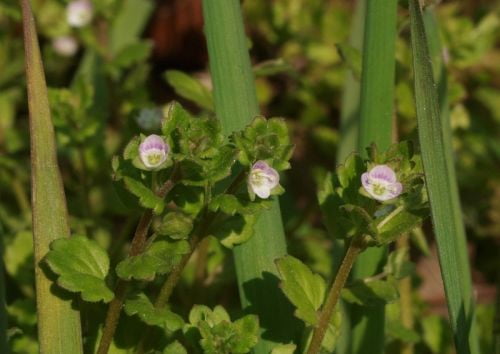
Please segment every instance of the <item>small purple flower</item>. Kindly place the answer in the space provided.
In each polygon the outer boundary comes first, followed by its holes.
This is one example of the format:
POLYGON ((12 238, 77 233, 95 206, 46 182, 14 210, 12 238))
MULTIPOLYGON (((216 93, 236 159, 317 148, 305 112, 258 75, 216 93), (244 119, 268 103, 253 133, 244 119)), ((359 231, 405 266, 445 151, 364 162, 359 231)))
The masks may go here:
POLYGON ((401 194, 403 188, 401 183, 398 182, 395 172, 391 168, 386 165, 377 165, 368 172, 363 173, 361 179, 363 187, 370 196, 379 201, 386 201, 395 198, 401 194))
POLYGON ((78 43, 74 37, 70 36, 61 36, 53 39, 52 44, 53 47, 56 53, 62 56, 69 57, 73 56, 76 52, 78 49, 78 43))
POLYGON ((76 0, 69 3, 66 9, 66 15, 68 24, 73 27, 83 27, 90 23, 93 17, 93 7, 92 3, 88 0, 76 0))
POLYGON ((139 155, 141 160, 146 167, 150 169, 153 169, 158 167, 166 161, 170 149, 169 145, 165 142, 163 138, 157 135, 153 134, 145 138, 143 142, 139 146, 139 155))
POLYGON ((271 167, 264 161, 257 161, 252 167, 249 175, 248 182, 251 189, 256 195, 263 199, 265 199, 269 197, 273 188, 279 185, 279 175, 277 171, 271 167))

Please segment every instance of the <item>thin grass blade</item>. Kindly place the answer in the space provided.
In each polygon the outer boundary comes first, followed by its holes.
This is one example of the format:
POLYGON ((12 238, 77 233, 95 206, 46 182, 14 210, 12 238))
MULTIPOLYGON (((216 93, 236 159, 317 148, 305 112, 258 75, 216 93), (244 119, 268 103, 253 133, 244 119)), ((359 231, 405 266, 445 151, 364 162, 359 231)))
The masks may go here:
MULTIPOLYGON (((393 109, 394 94, 397 0, 369 0, 367 4, 365 19, 362 74, 358 149, 361 154, 365 153, 365 148, 374 142, 381 151, 387 149, 392 141, 393 109)), ((384 306, 377 306, 369 309, 353 307, 351 312, 353 320, 356 324, 352 332, 352 353, 382 353, 384 345, 384 306)), ((387 249, 382 248, 371 248, 361 254, 353 270, 353 277, 360 278, 370 276, 378 272, 384 261, 387 249)))
MULTIPOLYGON (((284 343, 290 341, 293 332, 291 326, 295 322, 292 317, 292 309, 278 287, 277 271, 274 260, 287 254, 279 203, 276 199, 271 209, 263 213, 257 223, 254 236, 245 244, 235 247, 234 254, 239 288, 242 305, 248 311, 258 315, 263 332, 262 339, 254 349, 255 353, 269 353, 278 342, 284 343)), ((239 0, 203 0, 203 9, 211 72, 214 88, 215 109, 226 135, 247 125, 253 117, 259 114, 259 110, 254 82, 239 0)))
POLYGON ((65 196, 61 177, 57 162, 54 130, 51 119, 44 73, 42 63, 34 20, 28 0, 21 0, 22 9, 25 50, 25 59, 30 119, 32 206, 36 289, 39 345, 41 353, 61 354, 72 353, 82 353, 82 345, 79 312, 73 308, 70 300, 64 300, 56 295, 51 288, 52 282, 41 267, 40 262, 47 252, 52 241, 62 237, 69 237, 70 233, 65 196))
POLYGON ((438 250, 441 269, 448 305, 449 315, 457 352, 461 354, 478 353, 478 341, 474 321, 474 307, 469 266, 467 254, 465 232, 462 219, 451 146, 451 135, 448 118, 440 115, 438 96, 434 79, 428 42, 425 29, 422 11, 417 0, 410 0, 410 13, 413 57, 416 109, 421 150, 427 186, 431 207, 431 213, 438 250))

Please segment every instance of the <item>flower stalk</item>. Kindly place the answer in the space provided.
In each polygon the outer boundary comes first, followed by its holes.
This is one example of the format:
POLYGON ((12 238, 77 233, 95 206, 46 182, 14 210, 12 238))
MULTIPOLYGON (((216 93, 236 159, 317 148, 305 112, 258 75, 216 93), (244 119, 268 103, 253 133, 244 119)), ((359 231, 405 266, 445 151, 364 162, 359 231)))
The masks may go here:
POLYGON ((354 263, 359 253, 366 248, 364 236, 353 238, 348 248, 331 287, 328 293, 325 303, 320 312, 318 323, 314 329, 312 338, 308 349, 307 354, 316 354, 320 352, 321 346, 332 317, 336 305, 340 297, 341 291, 345 284, 354 263))

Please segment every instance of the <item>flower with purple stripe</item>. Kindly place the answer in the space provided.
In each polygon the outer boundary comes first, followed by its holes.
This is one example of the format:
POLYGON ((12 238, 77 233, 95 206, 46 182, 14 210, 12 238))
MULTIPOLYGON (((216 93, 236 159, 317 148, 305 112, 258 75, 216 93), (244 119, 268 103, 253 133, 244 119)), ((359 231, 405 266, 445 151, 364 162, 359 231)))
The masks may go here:
POLYGON ((252 167, 249 175, 248 182, 251 189, 256 195, 263 199, 265 199, 269 197, 273 188, 277 187, 279 183, 279 175, 277 171, 271 167, 264 161, 257 161, 252 167))
POLYGON ((368 194, 373 198, 380 201, 385 201, 396 198, 402 193, 403 187, 401 183, 397 181, 397 177, 394 171, 388 165, 377 165, 369 171, 362 174, 361 179, 363 187, 368 194))
POLYGON ((163 164, 166 160, 170 149, 169 145, 165 142, 163 138, 157 135, 153 134, 145 138, 143 142, 139 146, 139 154, 140 158, 143 163, 147 168, 152 169, 156 168, 163 164))

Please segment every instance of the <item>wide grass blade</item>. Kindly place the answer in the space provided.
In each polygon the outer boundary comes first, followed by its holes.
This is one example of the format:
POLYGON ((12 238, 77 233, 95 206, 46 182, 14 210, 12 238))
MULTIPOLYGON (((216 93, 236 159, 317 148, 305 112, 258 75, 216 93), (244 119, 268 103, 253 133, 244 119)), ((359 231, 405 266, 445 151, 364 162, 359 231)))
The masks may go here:
MULTIPOLYGON (((392 141, 392 137, 395 65, 395 50, 396 30, 397 0, 368 0, 365 18, 361 91, 359 136, 358 149, 361 154, 365 153, 365 148, 374 142, 381 151, 387 149, 392 141)), ((378 306, 367 309, 353 306, 351 314, 356 324, 352 332, 352 353, 382 353, 384 345, 384 306, 378 306)), ((380 270, 386 254, 386 248, 371 248, 361 254, 353 270, 353 277, 360 278, 373 275, 380 270)))
POLYGON ((434 80, 422 12, 418 0, 410 0, 410 12, 415 88, 415 97, 420 145, 431 209, 431 213, 438 250, 441 269, 448 305, 449 315, 457 352, 461 354, 478 353, 478 340, 474 326, 474 305, 472 295, 470 272, 467 254, 465 233, 462 218, 452 154, 449 122, 440 116, 438 96, 434 80))
MULTIPOLYGON (((343 91, 341 105, 340 138, 337 154, 337 164, 343 163, 350 154, 357 150, 358 146, 359 125, 361 86, 360 79, 355 77, 352 70, 348 69, 343 87, 343 91)), ((351 26, 351 32, 349 38, 349 45, 355 49, 362 53, 363 44, 366 6, 367 0, 360 0, 356 2, 356 7, 351 26)), ((341 335, 336 346, 336 353, 341 354, 350 353, 351 337, 351 328, 350 317, 348 313, 348 306, 340 299, 339 303, 343 314, 343 320, 341 326, 341 335)), ((333 251, 333 264, 334 273, 335 275, 345 252, 345 246, 343 240, 335 240, 333 251)))
POLYGON ((30 120, 32 205, 35 269, 36 291, 38 323, 38 335, 40 352, 53 354, 82 353, 82 345, 79 312, 73 308, 70 300, 64 300, 56 295, 51 289, 52 282, 41 267, 40 262, 47 252, 52 241, 58 238, 69 237, 70 233, 65 196, 61 177, 57 162, 54 130, 51 119, 44 74, 34 20, 30 6, 29 0, 21 0, 22 5, 26 71, 30 120))
MULTIPOLYGON (((247 125, 253 117, 259 114, 259 110, 248 50, 239 0, 203 0, 203 9, 211 72, 214 88, 215 109, 226 135, 247 125)), ((274 260, 286 254, 286 245, 278 201, 276 200, 270 210, 264 212, 259 219, 255 229, 255 235, 245 244, 235 247, 234 253, 239 289, 243 307, 249 311, 258 315, 263 332, 262 339, 254 350, 257 353, 268 353, 277 342, 289 342, 292 337, 291 324, 295 323, 291 317, 292 310, 278 287, 277 271, 274 260)))
MULTIPOLYGON (((360 101, 361 85, 359 79, 355 78, 352 70, 348 70, 344 84, 341 106, 340 139, 337 155, 337 163, 343 163, 349 154, 357 150, 358 144, 360 105, 360 101)), ((361 53, 363 46, 366 0, 359 0, 357 2, 350 33, 349 40, 350 45, 361 53)))

